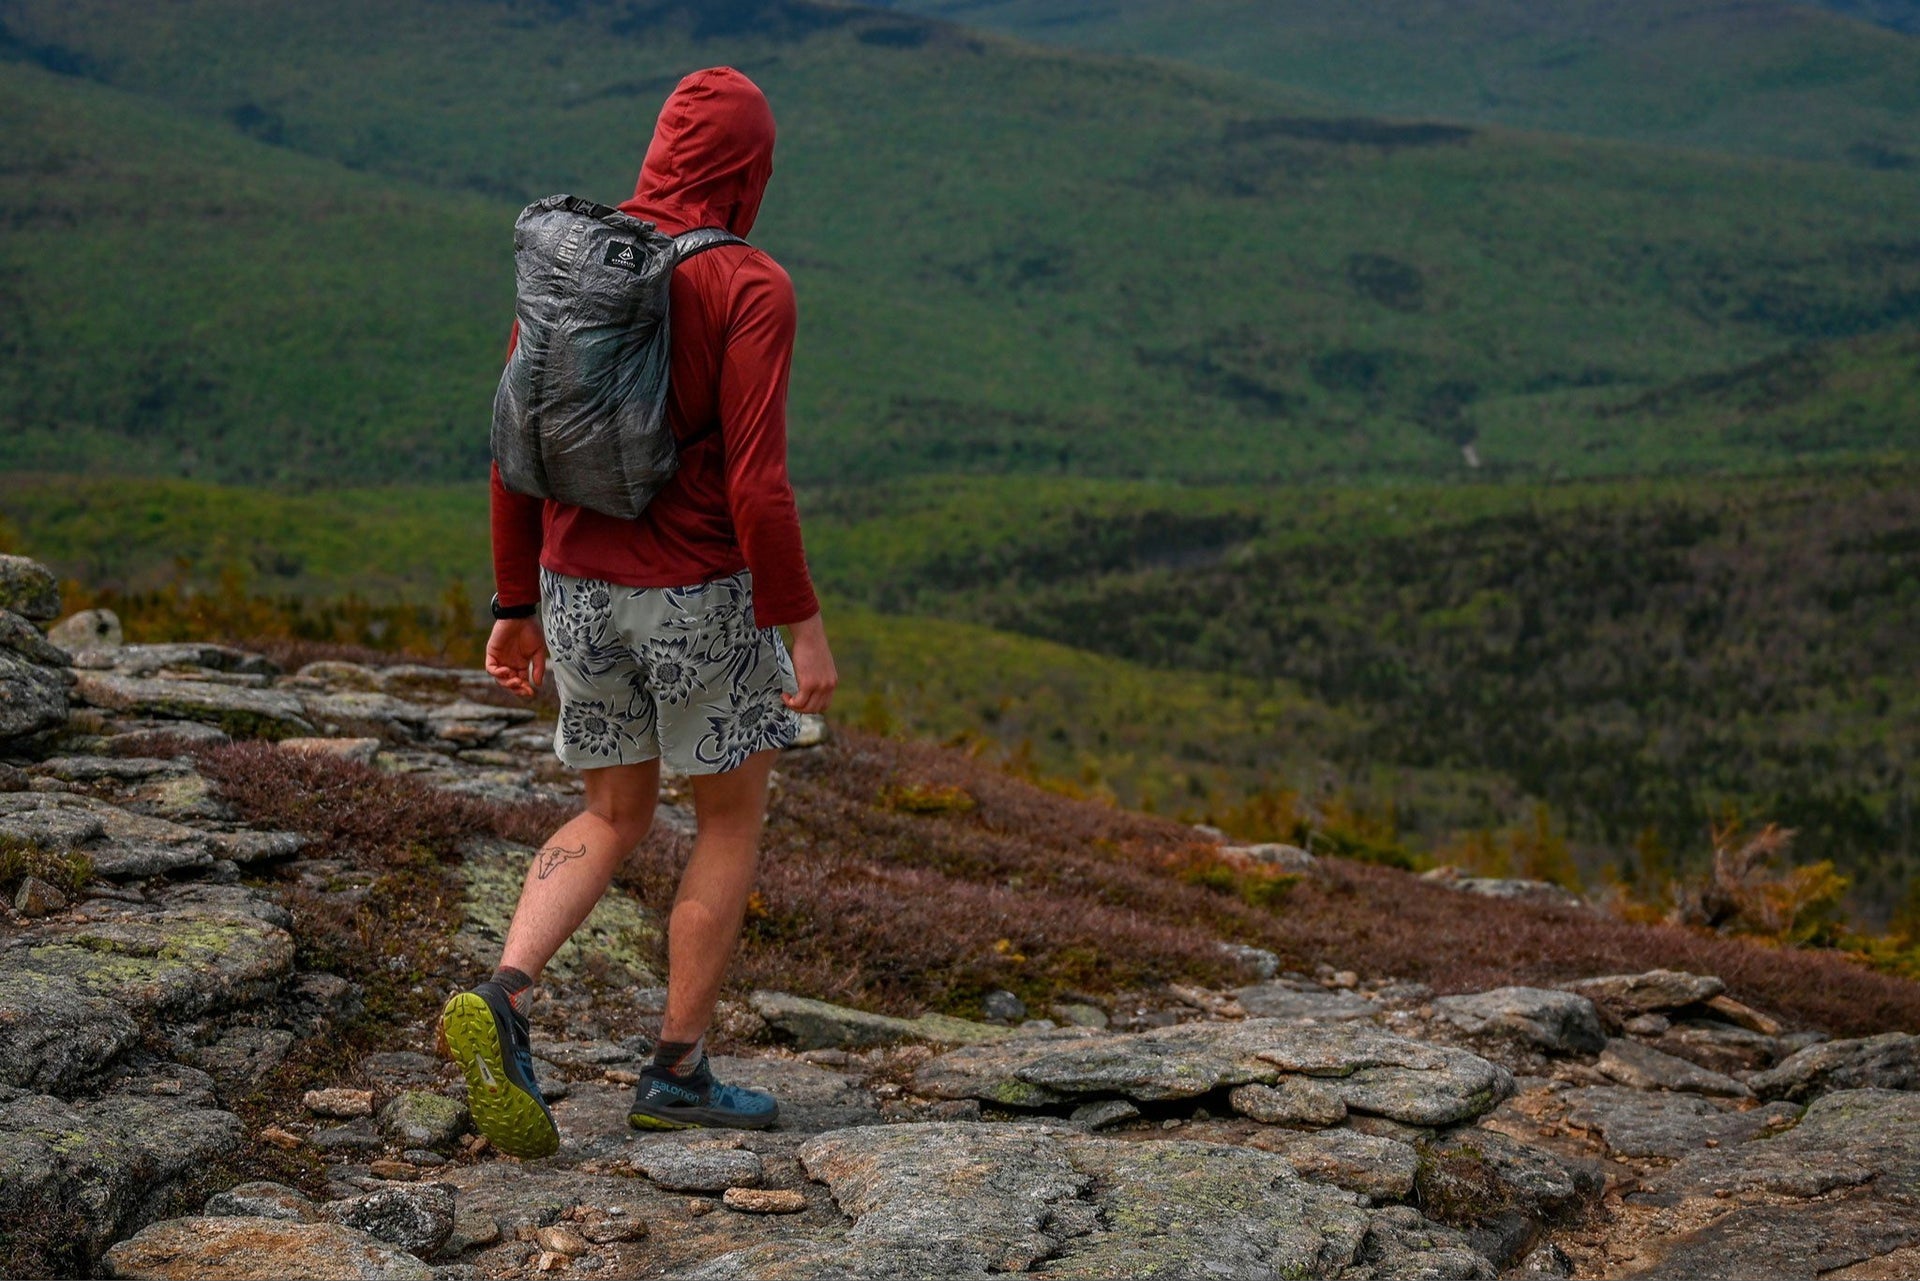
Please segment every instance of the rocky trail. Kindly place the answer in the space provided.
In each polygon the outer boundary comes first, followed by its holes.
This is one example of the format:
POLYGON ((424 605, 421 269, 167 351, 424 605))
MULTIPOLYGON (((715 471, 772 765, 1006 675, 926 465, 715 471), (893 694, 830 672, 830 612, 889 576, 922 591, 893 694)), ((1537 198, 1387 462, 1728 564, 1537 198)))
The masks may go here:
MULTIPOLYGON (((616 888, 549 972, 533 1012, 535 1054, 564 1139, 558 1156, 526 1164, 494 1154, 469 1130, 457 1073, 435 1053, 433 1014, 448 984, 491 963, 523 870, 529 834, 577 794, 535 713, 495 698, 481 673, 322 661, 286 673, 264 657, 215 644, 124 645, 111 618, 84 613, 62 624, 52 576, 31 561, 0 556, 0 855, 10 891, 0 928, 0 1274, 146 1278, 975 1277, 1014 1271, 1056 1278, 1898 1277, 1920 1275, 1920 1040, 1910 1028, 1839 1039, 1791 1022, 1713 976, 1668 970, 1446 995, 1393 975, 1283 969, 1274 954, 1240 945, 1241 984, 1067 998, 1035 1019, 1010 992, 987 1000, 991 1022, 875 1014, 762 990, 723 1004, 719 1074, 778 1095, 783 1123, 767 1133, 637 1134, 624 1115, 662 1001, 653 912, 616 888), (239 773, 279 761, 303 780, 353 779, 353 806, 283 787, 272 805, 242 796, 239 773), (381 865, 353 853, 384 825, 413 833, 421 853, 381 865)), ((670 780, 659 823, 680 833, 692 825, 670 780)))

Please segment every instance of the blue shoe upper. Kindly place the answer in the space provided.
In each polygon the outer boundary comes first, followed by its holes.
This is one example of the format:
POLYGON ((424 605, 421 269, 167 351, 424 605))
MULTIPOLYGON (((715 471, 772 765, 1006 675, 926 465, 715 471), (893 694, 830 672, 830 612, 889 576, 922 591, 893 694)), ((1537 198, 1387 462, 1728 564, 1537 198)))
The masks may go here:
POLYGON ((744 1119, 768 1117, 777 1113, 777 1102, 773 1096, 765 1092, 719 1082, 713 1076, 704 1057, 698 1068, 683 1078, 670 1076, 650 1070, 644 1073, 639 1089, 639 1099, 644 1104, 672 1109, 694 1107, 733 1114, 744 1119))
POLYGON ((538 1085, 530 1049, 530 1024, 513 1006, 510 999, 498 984, 488 980, 476 986, 473 991, 482 997, 493 1014, 508 1068, 520 1078, 516 1083, 545 1105, 545 1098, 538 1085))

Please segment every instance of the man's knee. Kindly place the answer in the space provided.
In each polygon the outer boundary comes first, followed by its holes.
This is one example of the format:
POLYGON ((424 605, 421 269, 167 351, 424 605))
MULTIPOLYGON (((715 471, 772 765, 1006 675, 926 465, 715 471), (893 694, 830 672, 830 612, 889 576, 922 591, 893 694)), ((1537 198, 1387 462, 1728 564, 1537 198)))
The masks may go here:
POLYGON ((651 827, 657 803, 659 779, 657 762, 649 761, 637 765, 609 767, 585 772, 586 796, 585 811, 608 825, 623 848, 632 848, 644 840, 651 827))

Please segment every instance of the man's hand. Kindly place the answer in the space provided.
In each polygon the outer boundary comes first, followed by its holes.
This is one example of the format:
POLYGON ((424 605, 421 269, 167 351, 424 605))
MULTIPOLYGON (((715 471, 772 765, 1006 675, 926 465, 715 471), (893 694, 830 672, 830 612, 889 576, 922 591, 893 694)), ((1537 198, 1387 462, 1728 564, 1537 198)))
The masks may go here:
POLYGON ((538 617, 496 620, 486 648, 485 665, 487 671, 502 687, 519 696, 532 698, 544 678, 548 654, 538 617))
POLYGON ((838 681, 837 673, 821 615, 817 613, 810 618, 792 626, 792 658, 799 691, 794 694, 783 694, 783 699, 789 708, 802 713, 824 713, 829 706, 838 681))

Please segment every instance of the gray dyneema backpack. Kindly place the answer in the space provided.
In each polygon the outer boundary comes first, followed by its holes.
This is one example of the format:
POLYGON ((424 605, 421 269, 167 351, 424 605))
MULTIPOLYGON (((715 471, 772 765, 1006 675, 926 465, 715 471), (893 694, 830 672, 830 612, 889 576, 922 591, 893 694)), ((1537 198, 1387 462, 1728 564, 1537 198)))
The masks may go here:
POLYGON ((558 194, 528 206, 515 223, 518 340, 495 395, 491 440, 493 456, 507 489, 625 518, 636 517, 678 469, 676 443, 664 419, 669 376, 669 285, 674 267, 705 249, 744 241, 723 229, 707 228, 668 238, 650 224, 602 204, 558 194))

